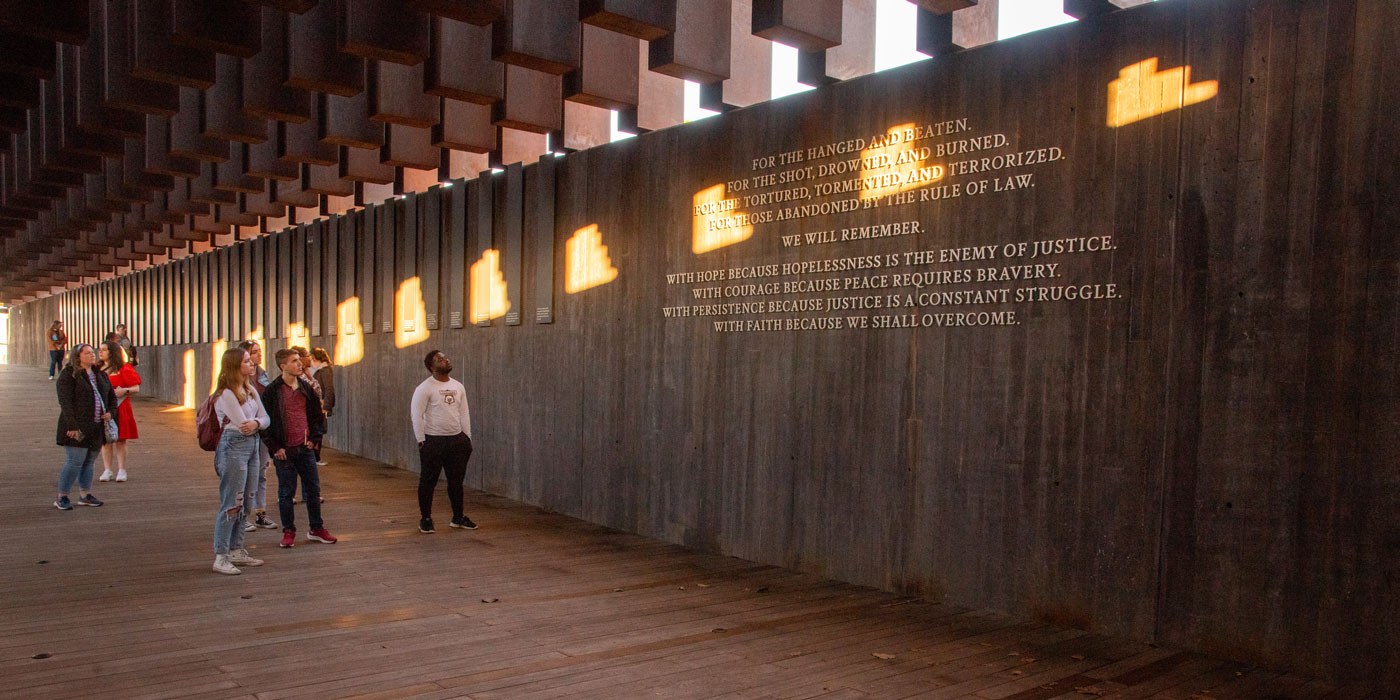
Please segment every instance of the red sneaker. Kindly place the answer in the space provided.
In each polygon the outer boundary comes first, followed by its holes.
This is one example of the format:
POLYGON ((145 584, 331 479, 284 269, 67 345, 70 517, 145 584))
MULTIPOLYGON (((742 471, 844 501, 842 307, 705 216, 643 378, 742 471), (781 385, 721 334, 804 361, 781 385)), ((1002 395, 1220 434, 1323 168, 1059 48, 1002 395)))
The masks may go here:
POLYGON ((337 538, 333 537, 324 527, 308 531, 307 538, 310 541, 314 541, 329 544, 333 544, 337 542, 337 538))
POLYGON ((295 530, 289 529, 284 529, 280 545, 283 548, 289 548, 294 546, 295 534, 295 530))

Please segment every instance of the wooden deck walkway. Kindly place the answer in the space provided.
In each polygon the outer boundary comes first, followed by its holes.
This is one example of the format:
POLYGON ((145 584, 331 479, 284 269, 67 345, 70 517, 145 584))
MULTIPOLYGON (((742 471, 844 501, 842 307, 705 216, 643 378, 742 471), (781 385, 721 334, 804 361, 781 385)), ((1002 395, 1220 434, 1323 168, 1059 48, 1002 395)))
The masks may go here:
POLYGON ((976 698, 981 700, 1321 698, 1355 700, 1393 697, 1363 688, 1332 688, 1308 679, 976 610, 927 603, 727 557, 713 556, 610 530, 486 494, 470 493, 468 512, 482 527, 473 533, 445 527, 450 510, 439 487, 439 532, 429 536, 416 532, 416 475, 332 451, 322 472, 327 527, 342 539, 334 546, 303 542, 286 551, 275 546, 280 532, 264 530, 249 534, 249 549, 268 563, 234 578, 209 572, 216 486, 211 457, 194 444, 191 412, 146 399, 135 404, 142 437, 131 446, 129 483, 95 485, 106 506, 61 512, 51 507, 62 451, 52 443, 57 412, 51 384, 37 368, 0 366, 0 421, 8 442, 0 463, 0 698, 540 698, 976 698))

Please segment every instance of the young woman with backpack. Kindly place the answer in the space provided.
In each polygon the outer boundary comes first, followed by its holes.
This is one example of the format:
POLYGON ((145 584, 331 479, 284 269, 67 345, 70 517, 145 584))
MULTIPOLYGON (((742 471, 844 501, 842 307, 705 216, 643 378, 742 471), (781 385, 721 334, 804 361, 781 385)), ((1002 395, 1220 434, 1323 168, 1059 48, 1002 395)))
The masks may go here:
POLYGON ((215 521, 214 544, 215 558, 212 571, 227 575, 241 574, 240 566, 261 566, 264 562, 251 556, 243 546, 247 512, 244 507, 245 493, 255 489, 259 471, 259 431, 270 426, 269 417, 251 383, 257 369, 247 351, 233 347, 222 355, 213 408, 221 433, 215 452, 215 469, 220 478, 220 507, 215 521))

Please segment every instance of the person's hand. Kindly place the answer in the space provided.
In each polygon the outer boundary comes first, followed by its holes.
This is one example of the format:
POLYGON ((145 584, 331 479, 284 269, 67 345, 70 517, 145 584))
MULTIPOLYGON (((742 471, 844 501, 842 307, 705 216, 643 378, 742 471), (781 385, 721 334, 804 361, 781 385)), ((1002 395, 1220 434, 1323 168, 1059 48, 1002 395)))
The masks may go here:
POLYGON ((276 459, 279 460, 286 460, 287 457, 285 449, 279 449, 271 455, 276 459))
POLYGON ((111 413, 105 412, 100 415, 100 420, 104 422, 111 419, 110 414, 111 413))
POLYGON ((314 444, 309 440, 308 440, 304 442, 304 447, 308 448, 309 449, 314 449, 314 444))
POLYGON ((420 450, 424 447, 425 443, 425 441, 418 441, 418 446, 420 450))
POLYGON ((69 438, 76 441, 81 439, 81 435, 80 431, 76 430, 70 430, 65 433, 69 438))
POLYGON ((332 416, 333 415, 332 410, 329 409, 325 411, 325 416, 328 418, 332 416))
POLYGON ((259 426, 258 422, 254 420, 247 420, 240 423, 239 428, 240 432, 244 435, 251 435, 257 431, 259 426))

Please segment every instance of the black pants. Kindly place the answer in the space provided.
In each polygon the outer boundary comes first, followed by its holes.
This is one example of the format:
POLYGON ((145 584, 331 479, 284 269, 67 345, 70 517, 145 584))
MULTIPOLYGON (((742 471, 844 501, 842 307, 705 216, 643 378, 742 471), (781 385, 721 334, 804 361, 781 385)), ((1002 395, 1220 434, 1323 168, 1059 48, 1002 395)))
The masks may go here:
POLYGON ((285 447, 287 460, 273 460, 278 482, 278 502, 280 515, 284 529, 295 530, 294 520, 293 497, 297 489, 298 476, 300 477, 303 495, 307 510, 310 529, 314 531, 323 528, 320 499, 319 476, 313 451, 305 446, 285 447))
POLYGON ((472 453, 472 441, 463 433, 451 436, 427 435, 420 449, 421 470, 418 491, 418 497, 421 517, 425 519, 431 518, 433 496, 440 472, 446 471, 447 481, 446 488, 455 518, 464 515, 463 485, 468 461, 472 453))

